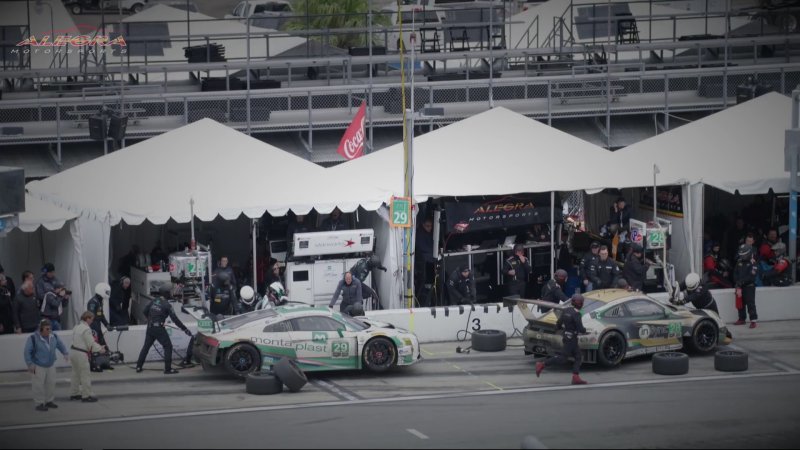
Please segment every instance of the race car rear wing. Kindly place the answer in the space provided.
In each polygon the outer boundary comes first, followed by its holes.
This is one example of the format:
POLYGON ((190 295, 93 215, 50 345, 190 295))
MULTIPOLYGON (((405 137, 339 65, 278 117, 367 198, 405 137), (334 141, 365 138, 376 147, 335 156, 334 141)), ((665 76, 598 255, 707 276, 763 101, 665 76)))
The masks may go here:
POLYGON ((523 316, 530 322, 538 320, 541 315, 536 315, 533 308, 528 305, 533 305, 558 311, 562 311, 570 306, 553 303, 548 301, 533 299, 527 299, 516 296, 503 297, 504 304, 509 305, 516 304, 523 316))

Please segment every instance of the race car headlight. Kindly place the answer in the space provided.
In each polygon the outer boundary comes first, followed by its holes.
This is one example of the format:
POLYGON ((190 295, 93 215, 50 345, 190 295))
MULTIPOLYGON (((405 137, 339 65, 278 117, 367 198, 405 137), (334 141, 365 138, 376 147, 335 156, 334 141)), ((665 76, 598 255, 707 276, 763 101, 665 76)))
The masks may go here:
POLYGON ((402 341, 404 345, 409 346, 414 346, 414 343, 412 339, 407 337, 406 338, 402 338, 402 341))

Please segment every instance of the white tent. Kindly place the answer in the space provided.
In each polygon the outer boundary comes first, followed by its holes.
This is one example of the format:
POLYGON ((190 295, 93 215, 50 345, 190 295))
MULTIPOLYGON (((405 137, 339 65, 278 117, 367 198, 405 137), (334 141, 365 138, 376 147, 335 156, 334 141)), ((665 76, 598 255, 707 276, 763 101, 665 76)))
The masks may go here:
POLYGON ((335 177, 323 168, 209 119, 204 119, 88 162, 46 179, 29 183, 28 190, 32 195, 65 208, 79 215, 73 237, 75 253, 82 254, 88 270, 90 285, 108 279, 110 226, 123 222, 135 226, 147 220, 154 224, 163 224, 171 218, 180 223, 190 221, 190 200, 194 200, 194 213, 201 221, 210 221, 219 216, 231 220, 244 215, 251 218, 261 217, 265 211, 276 216, 285 215, 290 209, 299 214, 306 214, 313 208, 324 214, 338 206, 344 212, 353 211, 360 205, 371 211, 380 207, 388 195, 380 190, 366 186, 354 179, 335 177))
POLYGON ((626 175, 620 178, 621 187, 651 186, 653 182, 653 165, 658 165, 657 181, 659 185, 670 185, 703 183, 731 193, 750 194, 768 193, 769 189, 781 193, 789 191, 789 175, 784 169, 784 132, 791 124, 791 99, 779 93, 770 93, 614 152, 613 156, 620 167, 626 167, 626 175))
MULTIPOLYGON (((414 193, 417 200, 430 196, 502 195, 512 193, 587 190, 596 191, 609 187, 615 187, 620 177, 610 164, 611 158, 607 150, 502 107, 498 107, 415 138, 413 143, 414 163, 414 193)), ((402 196, 404 179, 403 144, 399 143, 385 149, 328 169, 342 178, 358 177, 366 183, 402 196)))
POLYGON ((53 231, 61 229, 67 221, 78 217, 75 213, 71 212, 26 193, 25 198, 25 211, 19 215, 19 223, 18 228, 25 232, 31 232, 35 231, 41 226, 48 230, 53 231))
POLYGON ((352 211, 361 205, 370 210, 376 209, 387 196, 382 192, 346 179, 329 177, 323 168, 212 120, 203 119, 88 162, 43 180, 28 183, 29 192, 79 214, 114 225, 122 220, 133 226, 148 220, 154 224, 163 224, 171 218, 180 223, 190 221, 190 200, 194 200, 194 213, 201 221, 211 221, 218 215, 231 221, 243 214, 251 218, 261 217, 266 211, 275 216, 285 215, 290 209, 299 214, 306 214, 313 208, 325 214, 337 206, 344 212, 352 211))

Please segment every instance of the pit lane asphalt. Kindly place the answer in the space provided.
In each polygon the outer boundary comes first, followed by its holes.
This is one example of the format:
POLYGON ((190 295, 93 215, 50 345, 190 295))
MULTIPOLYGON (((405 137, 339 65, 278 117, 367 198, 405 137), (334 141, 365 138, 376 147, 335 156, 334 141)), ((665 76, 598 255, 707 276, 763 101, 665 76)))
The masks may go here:
MULTIPOLYGON (((649 356, 630 360, 612 371, 586 365, 582 375, 591 384, 584 387, 569 386, 569 367, 549 369, 538 380, 533 374, 533 359, 523 356, 521 347, 509 347, 505 352, 457 354, 454 347, 465 343, 443 343, 423 345, 425 360, 414 366, 379 376, 353 371, 313 375, 301 392, 256 397, 244 393, 243 383, 196 368, 168 377, 155 370, 139 374, 126 367, 93 376, 95 391, 101 402, 90 404, 67 401, 69 372, 60 372, 56 402, 61 408, 43 413, 34 410, 26 373, 0 373, 0 441, 3 447, 248 447, 386 448, 399 447, 452 448, 519 447, 524 436, 533 435, 547 447, 796 447, 800 420, 800 321, 762 323, 756 330, 734 327, 734 347, 750 352, 750 370, 733 375, 713 370, 713 356, 692 355, 688 375, 668 377, 652 374, 649 356)), ((158 370, 157 362, 146 366, 158 370)))

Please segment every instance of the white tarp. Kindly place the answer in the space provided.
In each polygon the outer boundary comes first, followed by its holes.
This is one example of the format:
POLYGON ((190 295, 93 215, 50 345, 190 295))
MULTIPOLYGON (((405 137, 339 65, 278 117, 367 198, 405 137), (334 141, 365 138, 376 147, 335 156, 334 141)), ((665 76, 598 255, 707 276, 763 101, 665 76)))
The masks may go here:
MULTIPOLYGON (((615 187, 622 177, 617 167, 612 165, 611 155, 607 150, 502 107, 501 106, 414 138, 414 197, 418 202, 429 196, 497 195, 528 192, 571 191, 579 190, 598 191, 608 187, 615 187)), ((398 195, 403 195, 404 175, 403 143, 382 150, 328 169, 339 177, 345 179, 357 177, 365 184, 375 186, 398 195)))
POLYGON ((19 229, 25 232, 31 232, 35 231, 41 226, 52 231, 61 229, 67 221, 76 218, 77 215, 53 204, 42 200, 26 193, 25 198, 25 209, 27 210, 19 215, 19 229))
POLYGON ((653 186, 653 165, 658 165, 657 185, 671 185, 703 183, 731 193, 750 194, 768 193, 769 189, 780 193, 789 192, 789 175, 784 169, 784 133, 791 121, 791 99, 779 93, 769 93, 764 95, 614 152, 613 156, 619 167, 625 170, 618 173, 618 187, 653 186))
POLYGON ((194 213, 201 221, 210 221, 219 215, 231 221, 243 214, 251 218, 261 217, 266 210, 275 217, 285 215, 290 209, 299 214, 306 214, 313 208, 322 213, 327 213, 337 206, 344 212, 351 212, 360 205, 369 210, 375 210, 387 197, 383 192, 365 185, 356 178, 334 177, 323 168, 209 119, 204 119, 85 163, 44 180, 28 183, 29 193, 93 220, 114 225, 122 220, 131 225, 137 225, 146 220, 161 225, 171 218, 180 223, 190 221, 190 200, 194 200, 194 213))

